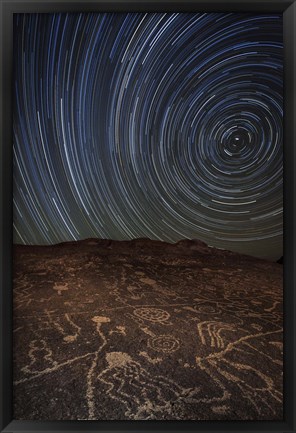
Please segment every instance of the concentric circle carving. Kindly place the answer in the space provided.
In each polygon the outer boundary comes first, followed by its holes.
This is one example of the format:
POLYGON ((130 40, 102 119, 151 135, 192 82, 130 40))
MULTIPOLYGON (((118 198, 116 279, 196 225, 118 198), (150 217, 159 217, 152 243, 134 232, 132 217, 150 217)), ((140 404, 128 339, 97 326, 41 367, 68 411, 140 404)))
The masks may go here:
POLYGON ((169 313, 161 309, 154 308, 150 308, 142 307, 144 308, 139 308, 135 310, 134 310, 133 314, 137 317, 151 322, 159 323, 167 321, 170 317, 169 313))
POLYGON ((179 340, 174 337, 170 335, 161 335, 156 337, 152 338, 148 341, 148 346, 154 350, 166 353, 169 353, 174 352, 179 349, 180 345, 179 340))

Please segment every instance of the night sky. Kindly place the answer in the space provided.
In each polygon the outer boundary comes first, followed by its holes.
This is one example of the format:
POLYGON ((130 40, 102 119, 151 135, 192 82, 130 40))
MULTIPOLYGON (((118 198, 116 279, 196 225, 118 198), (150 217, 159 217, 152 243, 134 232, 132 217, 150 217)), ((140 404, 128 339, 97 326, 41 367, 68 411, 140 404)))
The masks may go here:
POLYGON ((227 13, 180 13, 74 14, 16 14, 14 25, 14 242, 24 244, 53 244, 92 237, 119 240, 143 237, 171 242, 186 238, 203 240, 209 245, 276 260, 282 255, 283 167, 282 92, 283 53, 282 16, 227 13))

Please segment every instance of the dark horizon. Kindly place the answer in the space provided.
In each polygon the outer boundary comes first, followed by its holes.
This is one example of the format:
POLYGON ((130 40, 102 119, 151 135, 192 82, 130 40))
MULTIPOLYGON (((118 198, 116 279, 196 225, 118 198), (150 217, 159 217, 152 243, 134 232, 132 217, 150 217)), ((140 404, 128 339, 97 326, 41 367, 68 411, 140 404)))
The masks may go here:
POLYGON ((64 241, 53 244, 28 244, 14 243, 13 246, 20 247, 50 247, 54 247, 61 246, 67 244, 83 243, 92 242, 104 243, 108 243, 109 247, 113 243, 130 243, 145 242, 154 244, 161 243, 167 245, 176 246, 183 243, 190 242, 194 247, 194 244, 207 247, 211 249, 216 250, 225 251, 225 253, 232 253, 243 256, 247 256, 258 259, 268 261, 279 263, 283 258, 283 256, 273 258, 275 259, 261 257, 259 256, 242 253, 238 251, 221 248, 211 245, 206 244, 205 242, 201 240, 196 238, 192 239, 184 238, 174 242, 170 242, 159 240, 140 237, 142 238, 125 239, 119 240, 103 238, 87 238, 76 240, 64 241))

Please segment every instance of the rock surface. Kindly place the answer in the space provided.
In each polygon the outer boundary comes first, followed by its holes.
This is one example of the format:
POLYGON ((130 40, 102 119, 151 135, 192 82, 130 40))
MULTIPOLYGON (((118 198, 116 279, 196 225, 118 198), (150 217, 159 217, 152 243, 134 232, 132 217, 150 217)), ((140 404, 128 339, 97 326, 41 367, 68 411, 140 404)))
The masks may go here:
POLYGON ((51 246, 14 246, 14 419, 45 420, 279 420, 283 418, 282 395, 282 334, 283 267, 279 264, 212 248, 197 240, 186 240, 171 244, 145 239, 131 241, 87 240, 51 246))

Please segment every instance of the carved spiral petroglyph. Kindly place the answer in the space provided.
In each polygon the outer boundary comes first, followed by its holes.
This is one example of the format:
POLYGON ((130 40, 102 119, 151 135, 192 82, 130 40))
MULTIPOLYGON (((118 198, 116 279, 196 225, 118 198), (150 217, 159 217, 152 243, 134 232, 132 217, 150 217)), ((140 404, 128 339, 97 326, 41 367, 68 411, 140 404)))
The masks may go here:
POLYGON ((134 310, 133 314, 137 317, 151 322, 163 322, 167 321, 170 317, 169 313, 163 310, 155 308, 137 308, 139 309, 134 310))
POLYGON ((174 352, 180 348, 180 345, 179 340, 172 336, 168 335, 160 335, 149 340, 148 342, 148 346, 153 349, 160 352, 169 353, 174 352))

